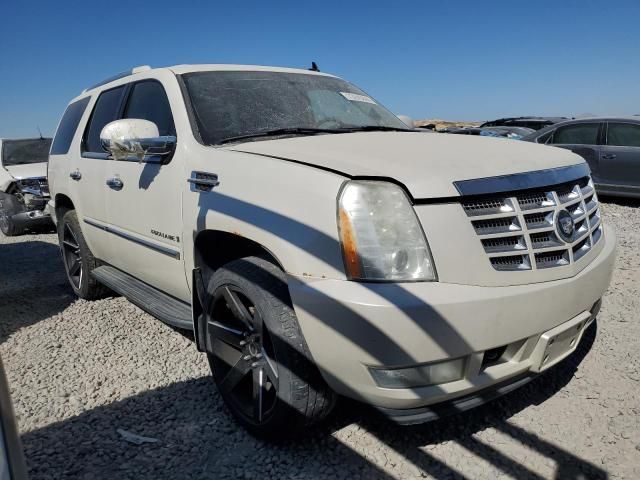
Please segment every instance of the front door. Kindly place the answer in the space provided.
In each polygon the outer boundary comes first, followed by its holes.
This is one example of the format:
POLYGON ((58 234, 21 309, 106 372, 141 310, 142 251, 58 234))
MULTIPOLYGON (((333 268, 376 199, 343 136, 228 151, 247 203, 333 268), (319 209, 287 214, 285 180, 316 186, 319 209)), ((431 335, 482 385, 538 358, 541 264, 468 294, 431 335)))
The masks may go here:
POLYGON ((609 122, 607 127, 605 144, 602 148, 600 155, 601 180, 599 183, 606 185, 627 187, 630 192, 640 192, 640 124, 619 122, 619 123, 609 122))
MULTIPOLYGON (((178 150, 168 162, 161 163, 157 157, 145 157, 146 161, 106 160, 106 181, 110 183, 107 199, 107 211, 111 234, 110 264, 183 301, 189 301, 190 297, 184 269, 181 204, 181 191, 186 177, 183 166, 184 160, 178 150)), ((156 124, 160 135, 176 135, 171 108, 163 85, 158 80, 143 80, 130 85, 128 96, 124 105, 122 117, 148 120, 156 124)))

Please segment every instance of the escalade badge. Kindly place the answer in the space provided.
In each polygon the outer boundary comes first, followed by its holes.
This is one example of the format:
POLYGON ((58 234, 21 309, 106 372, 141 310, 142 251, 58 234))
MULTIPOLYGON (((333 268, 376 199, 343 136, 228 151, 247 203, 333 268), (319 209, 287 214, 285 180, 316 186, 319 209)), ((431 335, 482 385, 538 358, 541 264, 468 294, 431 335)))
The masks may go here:
POLYGON ((556 220, 556 229, 558 233, 563 240, 567 242, 571 242, 574 234, 575 228, 572 216, 567 210, 562 210, 557 213, 556 220))

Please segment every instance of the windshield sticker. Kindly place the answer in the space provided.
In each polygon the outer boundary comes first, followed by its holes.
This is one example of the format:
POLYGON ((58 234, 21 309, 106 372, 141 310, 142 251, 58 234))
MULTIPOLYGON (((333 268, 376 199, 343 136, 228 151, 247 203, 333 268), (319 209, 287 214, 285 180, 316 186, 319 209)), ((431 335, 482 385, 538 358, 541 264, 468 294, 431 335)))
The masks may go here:
POLYGON ((353 101, 363 102, 373 104, 377 104, 374 100, 367 96, 348 92, 340 92, 341 95, 348 100, 353 101))

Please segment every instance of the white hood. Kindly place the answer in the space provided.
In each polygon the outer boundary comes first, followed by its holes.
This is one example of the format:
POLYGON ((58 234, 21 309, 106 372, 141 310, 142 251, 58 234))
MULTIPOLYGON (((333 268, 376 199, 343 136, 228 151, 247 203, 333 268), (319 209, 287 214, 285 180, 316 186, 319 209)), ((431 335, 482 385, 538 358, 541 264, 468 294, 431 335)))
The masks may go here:
POLYGON ((11 175, 15 179, 23 179, 30 178, 47 177, 47 165, 46 161, 41 163, 25 164, 8 166, 4 167, 11 175))
POLYGON ((309 164, 337 171, 349 176, 380 177, 393 178, 406 186, 414 198, 419 199, 458 196, 459 192, 452 183, 458 181, 548 169, 585 163, 581 157, 567 150, 507 139, 418 132, 360 132, 348 134, 332 134, 242 143, 227 147, 231 150, 275 157, 309 164))

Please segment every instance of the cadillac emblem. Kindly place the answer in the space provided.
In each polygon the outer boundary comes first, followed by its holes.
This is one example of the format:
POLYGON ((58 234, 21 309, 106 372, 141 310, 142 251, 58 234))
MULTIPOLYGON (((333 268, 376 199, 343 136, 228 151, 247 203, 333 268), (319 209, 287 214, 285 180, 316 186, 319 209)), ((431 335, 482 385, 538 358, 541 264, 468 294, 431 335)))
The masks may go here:
POLYGON ((566 242, 571 242, 573 239, 575 228, 572 216, 567 210, 561 210, 557 213, 555 222, 557 232, 562 239, 566 242))

